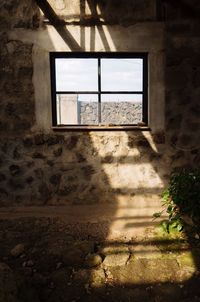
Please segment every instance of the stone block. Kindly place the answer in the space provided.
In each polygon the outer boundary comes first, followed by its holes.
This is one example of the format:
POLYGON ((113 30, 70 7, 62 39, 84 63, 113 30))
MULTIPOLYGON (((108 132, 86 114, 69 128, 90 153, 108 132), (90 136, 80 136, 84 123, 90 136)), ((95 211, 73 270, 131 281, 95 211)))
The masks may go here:
POLYGON ((126 252, 121 252, 123 253, 116 253, 110 254, 106 256, 103 262, 103 264, 105 267, 109 267, 124 266, 126 265, 129 259, 130 255, 130 254, 126 252))
POLYGON ((6 264, 4 263, 0 263, 0 289, 1 287, 0 296, 0 301, 6 301, 6 300, 10 302, 16 302, 18 301, 17 294, 17 285, 14 274, 10 267, 6 264))
POLYGON ((150 284, 158 282, 170 282, 170 280, 177 280, 178 276, 177 275, 179 268, 177 261, 174 259, 137 259, 137 260, 129 262, 129 264, 120 268, 116 267, 111 267, 110 270, 113 279, 113 283, 120 285, 131 284, 150 284))
POLYGON ((91 254, 87 255, 87 256, 85 260, 85 266, 89 268, 95 267, 100 265, 102 263, 102 259, 100 255, 96 254, 91 254))
POLYGON ((58 185, 59 184, 61 179, 61 175, 59 174, 54 174, 50 177, 49 181, 50 179, 50 183, 54 185, 58 185))

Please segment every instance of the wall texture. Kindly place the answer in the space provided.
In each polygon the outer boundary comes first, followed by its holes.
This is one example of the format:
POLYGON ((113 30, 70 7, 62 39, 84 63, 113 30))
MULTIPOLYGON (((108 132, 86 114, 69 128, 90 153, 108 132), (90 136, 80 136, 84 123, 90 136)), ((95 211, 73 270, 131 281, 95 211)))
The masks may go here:
POLYGON ((156 7, 156 1, 116 1, 95 1, 48 1, 42 1, 41 7, 50 20, 50 25, 35 2, 30 0, 16 1, 0 1, 0 79, 0 131, 1 135, 0 148, 0 206, 16 205, 75 204, 116 203, 120 200, 127 203, 140 197, 153 199, 157 198, 168 179, 172 168, 195 166, 200 162, 199 138, 200 134, 200 90, 199 86, 200 76, 200 38, 199 34, 200 24, 192 7, 193 1, 188 2, 190 10, 181 5, 168 4, 161 8, 156 7), (76 51, 148 51, 150 63, 149 69, 150 121, 153 131, 146 132, 138 131, 127 131, 53 132, 51 125, 50 81, 48 56, 49 51, 76 51), (58 17, 62 18, 64 22, 58 22, 58 17), (51 3, 54 14, 49 7, 51 3), (157 126, 152 124, 157 120, 157 126))
MULTIPOLYGON (((136 124, 142 122, 142 104, 137 104, 130 102, 102 102, 101 107, 101 122, 104 124, 136 124)), ((78 102, 78 107, 79 123, 84 125, 98 124, 98 102, 78 102)))

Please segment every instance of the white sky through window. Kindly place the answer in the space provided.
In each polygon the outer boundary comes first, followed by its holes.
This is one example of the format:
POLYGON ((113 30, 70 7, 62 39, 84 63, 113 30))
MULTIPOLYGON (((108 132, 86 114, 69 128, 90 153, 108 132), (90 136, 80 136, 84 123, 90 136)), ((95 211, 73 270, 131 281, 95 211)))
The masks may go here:
MULTIPOLYGON (((56 90, 59 91, 98 91, 98 59, 94 58, 56 58, 56 90)), ((143 80, 143 59, 119 58, 106 58, 101 60, 101 91, 138 91, 142 92, 143 80)), ((142 95, 126 94, 116 94, 116 101, 128 101, 141 102, 142 98, 142 95)), ((79 94, 78 99, 80 101, 86 101, 91 97, 85 94, 83 95, 79 94)), ((102 96, 102 101, 105 101, 105 97, 107 97, 107 101, 114 101, 113 94, 112 96, 106 95, 102 96)), ((98 100, 97 95, 92 95, 91 99, 98 100)))
POLYGON ((68 58, 70 59, 62 59, 58 58, 60 59, 56 59, 56 91, 98 91, 98 63, 97 59, 80 59, 78 58, 74 59, 68 58))
POLYGON ((130 59, 126 58, 128 59, 102 59, 101 62, 102 90, 105 91, 142 91, 142 59, 130 59))

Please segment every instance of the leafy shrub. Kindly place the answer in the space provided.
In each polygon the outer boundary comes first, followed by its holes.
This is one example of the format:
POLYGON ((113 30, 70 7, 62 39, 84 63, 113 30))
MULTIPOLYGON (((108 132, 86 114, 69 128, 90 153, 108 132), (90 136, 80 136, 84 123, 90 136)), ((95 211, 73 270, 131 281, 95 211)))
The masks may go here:
POLYGON ((167 212, 168 216, 168 220, 164 221, 162 224, 163 229, 169 233, 171 229, 175 229, 179 231, 183 230, 183 217, 186 216, 190 219, 198 226, 200 222, 200 170, 197 169, 192 171, 187 171, 173 172, 171 175, 169 185, 167 189, 163 193, 162 197, 164 210, 161 212, 154 214, 154 217, 160 217, 163 212, 167 212))

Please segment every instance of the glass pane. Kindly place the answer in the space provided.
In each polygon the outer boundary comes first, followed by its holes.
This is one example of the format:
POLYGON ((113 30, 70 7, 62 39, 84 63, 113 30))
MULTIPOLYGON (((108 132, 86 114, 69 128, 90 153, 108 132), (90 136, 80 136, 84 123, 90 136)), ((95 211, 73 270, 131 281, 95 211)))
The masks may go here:
POLYGON ((112 124, 116 125, 129 124, 136 124, 140 122, 142 122, 142 95, 138 94, 106 94, 101 96, 101 116, 102 124, 107 124, 105 125, 112 124))
POLYGON ((79 58, 71 59, 65 59, 58 58, 56 61, 56 91, 98 91, 98 63, 97 59, 77 59, 79 58))
POLYGON ((101 59, 101 85, 102 91, 142 91, 143 81, 143 59, 126 59, 101 59))
POLYGON ((96 94, 61 94, 57 95, 57 124, 60 125, 97 125, 98 123, 98 95, 96 94))

